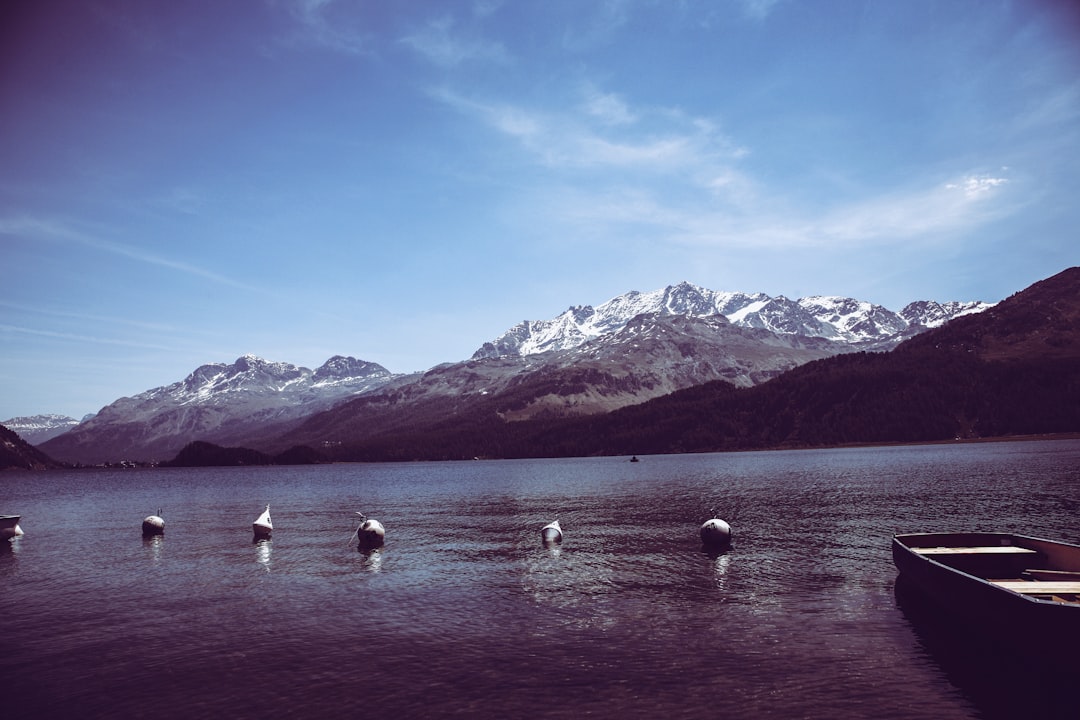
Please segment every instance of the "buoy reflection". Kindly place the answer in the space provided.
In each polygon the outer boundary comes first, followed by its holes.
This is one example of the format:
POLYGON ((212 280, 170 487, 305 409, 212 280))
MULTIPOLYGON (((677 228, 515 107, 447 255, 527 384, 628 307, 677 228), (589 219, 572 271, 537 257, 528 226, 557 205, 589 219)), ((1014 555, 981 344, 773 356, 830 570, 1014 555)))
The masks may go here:
POLYGON ((256 560, 264 567, 267 572, 271 570, 272 540, 259 539, 254 542, 256 553, 256 560))
POLYGON ((726 577, 731 560, 731 556, 725 552, 712 555, 714 572, 717 587, 723 589, 726 583, 726 577))
POLYGON ((361 546, 357 548, 362 556, 362 568, 370 572, 375 573, 380 572, 383 559, 381 547, 377 548, 365 548, 361 546))
POLYGON ((143 545, 148 551, 151 558, 155 563, 160 562, 164 544, 164 535, 143 535, 143 545))

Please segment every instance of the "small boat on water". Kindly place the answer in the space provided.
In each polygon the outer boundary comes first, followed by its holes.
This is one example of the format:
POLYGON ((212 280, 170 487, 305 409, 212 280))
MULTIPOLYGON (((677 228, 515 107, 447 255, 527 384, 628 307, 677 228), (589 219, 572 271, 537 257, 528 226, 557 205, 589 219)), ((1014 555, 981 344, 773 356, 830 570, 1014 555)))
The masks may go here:
POLYGON ((17 515, 0 515, 0 540, 9 540, 15 537, 24 534, 19 525, 21 516, 17 515))
POLYGON ((272 521, 270 515, 270 507, 268 503, 264 510, 253 523, 253 531, 256 539, 269 539, 273 530, 272 521))
POLYGON ((1010 533, 920 533, 895 535, 892 540, 892 556, 902 581, 958 620, 969 625, 981 635, 1044 658, 1050 656, 1076 658, 1076 648, 1080 647, 1080 546, 1010 533))
POLYGON ((360 548, 374 548, 383 545, 385 537, 385 529, 381 523, 377 520, 368 518, 361 512, 356 512, 360 517, 361 523, 356 532, 358 543, 360 548))
POLYGON ((541 537, 543 542, 548 543, 554 543, 561 542, 562 538, 562 530, 559 521, 556 520, 541 528, 541 537))
POLYGON ((163 535, 165 522, 162 517, 162 511, 160 508, 157 514, 148 516, 142 521, 142 533, 144 537, 148 537, 158 535, 163 535))

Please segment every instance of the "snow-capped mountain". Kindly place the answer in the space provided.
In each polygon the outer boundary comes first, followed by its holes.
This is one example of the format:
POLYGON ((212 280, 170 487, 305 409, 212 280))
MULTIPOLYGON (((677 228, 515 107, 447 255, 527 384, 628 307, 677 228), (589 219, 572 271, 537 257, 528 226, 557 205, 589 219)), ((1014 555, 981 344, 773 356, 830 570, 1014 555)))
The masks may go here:
POLYGON ((605 412, 716 379, 747 388, 813 360, 857 350, 886 350, 952 315, 982 310, 986 304, 912 303, 903 314, 850 298, 812 297, 794 301, 784 297, 707 290, 685 282, 656 291, 626 293, 597 307, 575 306, 552 320, 521 323, 479 349, 469 361, 439 365, 424 373, 394 376, 380 365, 338 355, 315 370, 247 355, 230 364, 203 364, 182 381, 114 401, 93 418, 42 444, 43 451, 61 461, 90 463, 125 460, 168 460, 193 440, 279 452, 297 443, 328 447, 423 422, 458 423, 476 412, 508 421, 605 412))
POLYGON ((12 418, 0 424, 17 433, 23 440, 32 445, 37 445, 66 432, 77 425, 79 421, 68 416, 53 414, 40 414, 38 415, 12 418))
POLYGON ((940 303, 933 301, 918 301, 910 303, 899 314, 912 326, 916 325, 931 328, 938 327, 957 317, 981 312, 995 306, 995 304, 976 301, 968 302, 955 302, 940 303))
POLYGON ((534 354, 577 347, 588 340, 616 331, 639 314, 678 315, 701 318, 720 314, 737 326, 762 329, 778 334, 821 338, 876 349, 888 349, 912 334, 913 329, 935 327, 956 316, 980 311, 993 306, 987 303, 940 303, 929 301, 912 303, 899 313, 865 301, 839 297, 815 296, 794 300, 781 296, 771 297, 762 293, 718 292, 684 282, 649 292, 632 291, 597 306, 573 306, 554 319, 519 323, 494 340, 485 344, 474 353, 473 358, 534 354))
POLYGON ((131 397, 118 399, 70 431, 44 443, 42 449, 51 456, 62 461, 91 463, 124 459, 143 460, 168 459, 189 442, 201 440, 222 444, 268 432, 278 432, 300 419, 350 397, 377 388, 394 377, 384 366, 337 355, 315 370, 247 355, 230 364, 216 363, 201 366, 183 380, 167 386, 152 389, 131 397))

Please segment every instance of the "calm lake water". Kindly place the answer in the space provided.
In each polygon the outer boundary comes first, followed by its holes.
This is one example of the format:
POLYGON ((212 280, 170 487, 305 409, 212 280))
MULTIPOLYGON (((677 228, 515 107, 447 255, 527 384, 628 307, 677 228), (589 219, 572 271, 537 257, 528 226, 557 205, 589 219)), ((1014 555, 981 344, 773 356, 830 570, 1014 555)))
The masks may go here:
POLYGON ((22 514, 25 535, 0 552, 0 680, 4 710, 13 717, 279 718, 386 717, 940 718, 1071 716, 1077 707, 1045 675, 929 623, 897 592, 889 542, 895 532, 963 530, 1014 531, 1080 543, 1080 441, 1029 442, 645 457, 637 464, 621 458, 260 468, 0 473, 0 512, 22 514), (724 555, 702 551, 697 530, 714 513, 732 523, 736 542, 724 555), (362 552, 351 539, 358 510, 382 521, 388 531, 383 549, 362 552), (253 542, 250 522, 270 502, 275 530, 271 541, 253 542), (160 508, 167 524, 164 538, 142 539, 140 521, 160 508), (543 547, 538 529, 557 516, 566 534, 561 546, 543 547))

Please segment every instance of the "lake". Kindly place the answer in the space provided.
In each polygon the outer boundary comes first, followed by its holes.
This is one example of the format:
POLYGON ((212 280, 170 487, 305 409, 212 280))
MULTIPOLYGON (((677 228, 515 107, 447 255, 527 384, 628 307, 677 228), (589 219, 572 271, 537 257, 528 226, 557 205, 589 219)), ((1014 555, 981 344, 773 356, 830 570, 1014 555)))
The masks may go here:
POLYGON ((642 457, 440 463, 354 464, 299 467, 0 472, 0 513, 22 514, 25 534, 0 551, 0 677, 4 709, 15 717, 148 718, 520 717, 809 718, 1004 718, 1074 712, 1076 705, 1041 672, 930 622, 897 591, 889 538, 897 532, 970 530, 1011 531, 1080 543, 1080 440, 1041 441, 642 457), (713 514, 732 524, 735 544, 725 553, 703 552, 697 530, 713 514), (364 552, 354 541, 358 510, 386 526, 385 546, 364 552), (275 525, 271 541, 254 542, 250 524, 268 502, 275 525), (142 539, 140 521, 160 508, 167 524, 163 538, 142 539), (558 517, 565 533, 561 545, 542 546, 538 529, 558 517))

